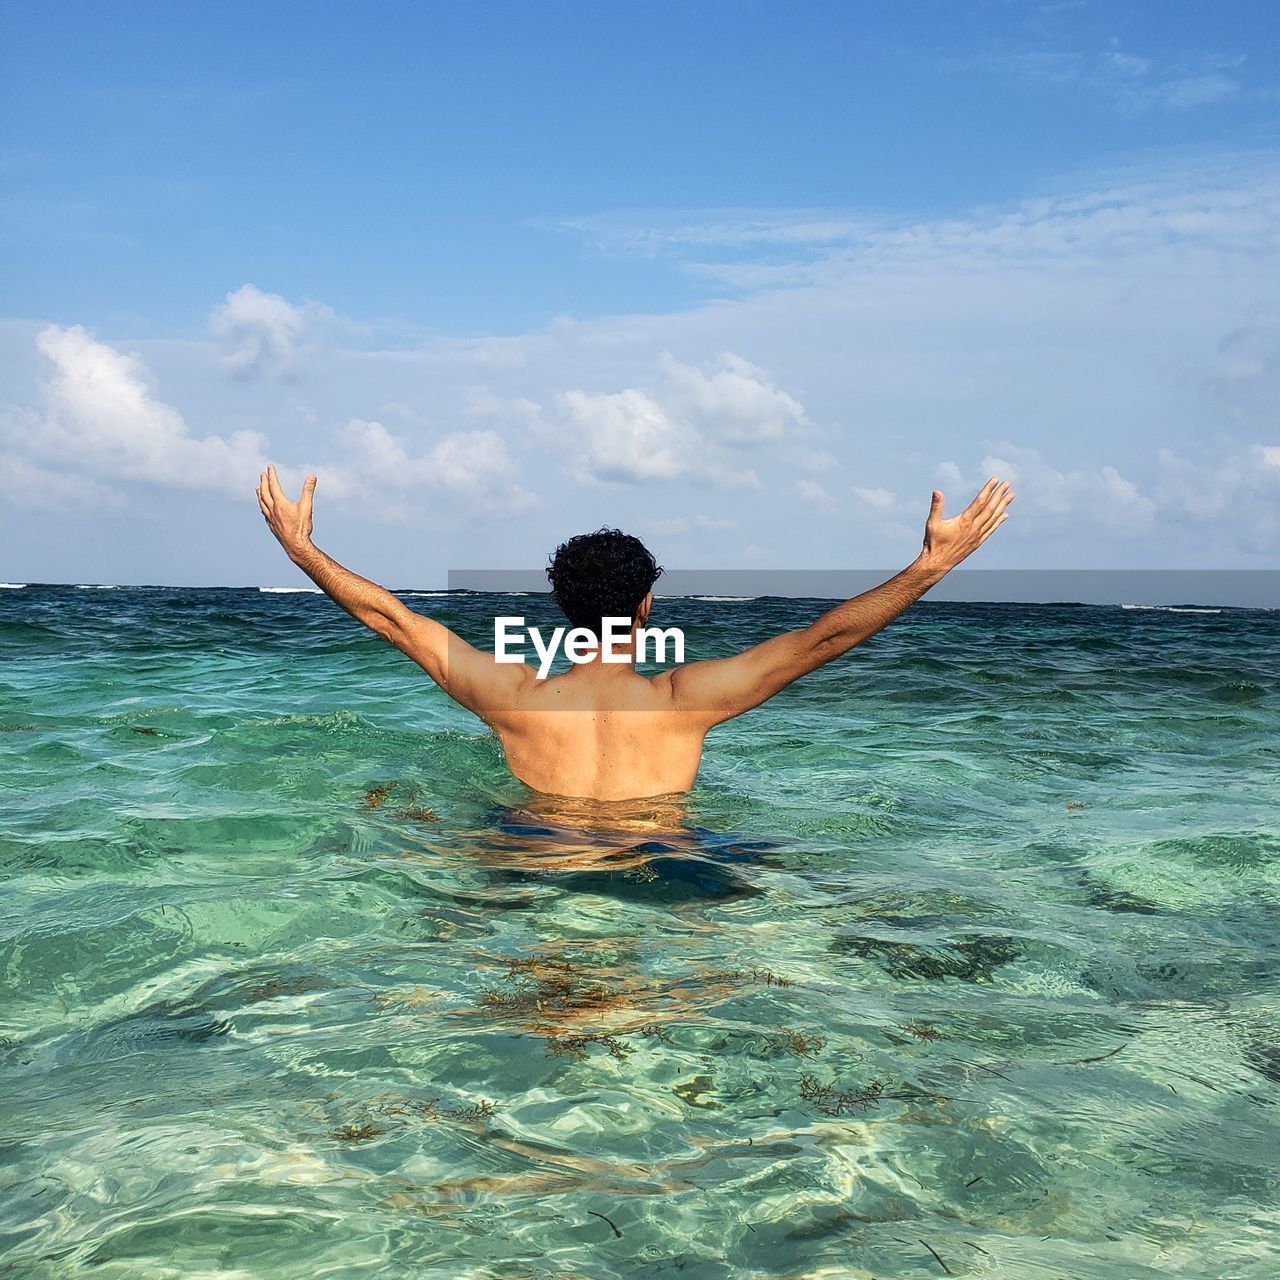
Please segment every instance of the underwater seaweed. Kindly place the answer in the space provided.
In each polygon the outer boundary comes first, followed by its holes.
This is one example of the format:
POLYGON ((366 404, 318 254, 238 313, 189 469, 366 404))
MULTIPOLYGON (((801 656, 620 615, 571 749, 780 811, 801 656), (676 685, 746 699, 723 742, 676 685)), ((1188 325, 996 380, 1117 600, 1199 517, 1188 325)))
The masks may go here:
POLYGON ((396 812, 396 817, 424 823, 437 823, 441 821, 440 816, 434 808, 428 807, 422 807, 411 804, 396 812))
POLYGON ((463 1107, 440 1108, 440 1096, 425 1100, 397 1099, 381 1104, 376 1109, 382 1115, 408 1116, 433 1121, 449 1120, 470 1123, 489 1118, 498 1111, 498 1104, 485 1099, 463 1107))
POLYGON ((486 1099, 460 1106, 441 1106, 440 1095, 425 1099, 393 1097, 380 1102, 366 1103, 363 1108, 366 1113, 359 1122, 350 1122, 339 1126, 331 1131, 330 1136, 337 1141, 348 1143, 366 1142, 391 1131, 386 1122, 390 1117, 399 1122, 394 1127, 402 1131, 414 1122, 427 1123, 449 1122, 470 1125, 486 1120, 498 1111, 498 1104, 486 1099))
POLYGON ((384 1130, 371 1125, 359 1126, 351 1124, 340 1127, 332 1132, 331 1136, 339 1141, 352 1142, 369 1140, 384 1133, 384 1130))
POLYGON ((835 939, 831 945, 831 951, 855 955, 872 962, 893 978, 932 981, 952 978, 971 983, 991 983, 997 969, 1024 956, 1026 948, 1022 940, 1014 936, 971 933, 960 933, 948 939, 930 944, 918 944, 863 935, 846 935, 835 939))
POLYGON ((384 784, 376 784, 366 789, 361 808, 368 810, 376 810, 382 808, 394 788, 401 784, 397 781, 384 784))
POLYGON ((483 987, 476 998, 482 1007, 507 1012, 532 1012, 540 1014, 574 1013, 606 1008, 617 1000, 619 993, 590 975, 583 974, 566 961, 535 958, 513 958, 505 961, 504 988, 493 986, 483 987))
POLYGON ((560 1034, 552 1032, 547 1037, 547 1055, 557 1057, 568 1057, 578 1060, 584 1060, 589 1056, 587 1050, 590 1045, 599 1044, 606 1048, 610 1055, 621 1062, 634 1051, 633 1047, 615 1035, 601 1032, 577 1034, 560 1034))
POLYGON ((710 980, 740 985, 754 983, 785 988, 795 985, 793 979, 758 966, 747 969, 742 968, 714 973, 709 976, 710 980))
POLYGON ((499 984, 482 988, 475 998, 482 1009, 509 1015, 520 1015, 520 1030, 545 1038, 549 1055, 585 1060, 589 1046, 599 1044, 620 1061, 634 1050, 615 1032, 577 1030, 582 1015, 599 1014, 629 1002, 630 996, 599 980, 594 974, 580 972, 569 962, 547 957, 523 957, 504 960, 505 972, 499 984))
POLYGON ((674 1042, 669 1034, 659 1023, 653 1022, 640 1027, 635 1033, 645 1038, 654 1039, 671 1046, 674 1042))
POLYGON ((943 1037, 942 1033, 932 1026, 914 1021, 905 1025, 903 1030, 924 1042, 931 1042, 943 1037))
POLYGON ((879 1102, 884 1091, 884 1082, 874 1080, 858 1088, 839 1090, 832 1086, 823 1084, 813 1074, 804 1074, 800 1080, 800 1095, 803 1100, 812 1103, 820 1113, 830 1116, 841 1116, 854 1109, 868 1109, 879 1102))
POLYGON ((434 808, 417 804, 418 788, 412 784, 407 784, 399 779, 385 783, 375 784, 366 788, 361 808, 368 811, 374 811, 382 809, 396 792, 407 788, 407 797, 402 807, 395 812, 395 816, 399 818, 424 823, 435 823, 441 820, 439 814, 434 808))
POLYGON ((767 1048, 772 1051, 785 1052, 796 1057, 811 1059, 817 1056, 826 1045, 825 1037, 817 1035, 806 1035, 796 1030, 787 1028, 770 1035, 766 1043, 767 1048))

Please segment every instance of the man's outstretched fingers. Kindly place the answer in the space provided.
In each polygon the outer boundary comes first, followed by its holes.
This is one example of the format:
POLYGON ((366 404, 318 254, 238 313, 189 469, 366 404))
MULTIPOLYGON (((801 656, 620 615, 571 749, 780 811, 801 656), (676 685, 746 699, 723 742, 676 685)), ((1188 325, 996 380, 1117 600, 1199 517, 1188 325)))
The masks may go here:
POLYGON ((1000 481, 987 496, 983 515, 988 518, 995 514, 999 509, 1009 488, 1010 481, 1000 481))
POLYGON ((1005 521, 1008 517, 1007 508, 1014 498, 1011 493, 992 511, 984 527, 984 537, 1005 521))
POLYGON ((1002 523, 1007 519, 1007 515, 1002 515, 991 522, 981 530, 979 538, 979 545, 987 540, 1002 523))
POLYGON ((993 477, 981 489, 970 504, 966 513, 975 517, 979 516, 986 505, 995 487, 999 482, 997 478, 993 477))
POLYGON ((285 501, 285 495, 279 481, 273 464, 268 464, 267 475, 269 491, 273 500, 285 501))
POLYGON ((1006 486, 992 508, 991 515, 998 516, 1005 512, 1014 499, 1015 494, 1006 486))

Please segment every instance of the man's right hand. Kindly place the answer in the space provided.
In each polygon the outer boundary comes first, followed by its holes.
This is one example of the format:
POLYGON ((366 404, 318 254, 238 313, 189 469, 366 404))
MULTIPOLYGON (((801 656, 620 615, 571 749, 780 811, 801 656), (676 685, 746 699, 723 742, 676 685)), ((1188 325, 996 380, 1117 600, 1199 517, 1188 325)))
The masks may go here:
POLYGON ((921 561, 932 570, 945 573, 958 564, 981 545, 1007 517, 1006 510, 1015 497, 1008 482, 992 477, 965 510, 953 517, 943 518, 944 497, 940 491, 933 491, 931 506, 925 530, 921 561))

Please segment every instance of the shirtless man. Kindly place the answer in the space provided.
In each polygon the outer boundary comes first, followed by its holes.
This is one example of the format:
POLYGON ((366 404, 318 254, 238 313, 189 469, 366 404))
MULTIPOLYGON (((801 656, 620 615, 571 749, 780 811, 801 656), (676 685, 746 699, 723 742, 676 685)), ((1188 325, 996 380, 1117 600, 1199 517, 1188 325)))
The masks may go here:
MULTIPOLYGON (((298 503, 288 500, 271 465, 260 479, 257 496, 264 518, 292 561, 346 611, 415 661, 450 696, 490 726, 502 744, 510 772, 535 791, 558 796, 610 801, 687 792, 694 784, 708 730, 759 705, 797 679, 841 655, 884 628, 986 540, 1005 519, 1014 496, 1008 483, 992 478, 962 513, 944 519, 942 494, 934 490, 921 552, 911 565, 881 585, 831 609, 808 626, 776 636, 732 657, 686 663, 647 679, 630 662, 602 662, 600 655, 541 681, 532 666, 498 662, 433 619, 415 613, 389 591, 339 565, 311 542, 315 476, 307 477, 298 503)), ((632 634, 649 619, 658 567, 636 538, 604 532, 571 540, 559 549, 549 571, 555 598, 572 623, 599 632, 602 617, 631 616, 632 634)))

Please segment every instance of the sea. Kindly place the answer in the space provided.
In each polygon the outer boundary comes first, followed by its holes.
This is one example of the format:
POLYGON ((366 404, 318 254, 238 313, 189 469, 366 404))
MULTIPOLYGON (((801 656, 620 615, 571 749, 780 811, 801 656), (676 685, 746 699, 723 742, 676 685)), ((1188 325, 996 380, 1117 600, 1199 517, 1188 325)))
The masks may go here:
MULTIPOLYGON (((402 1277, 477 1280, 991 1277, 1000 1280, 1274 1280, 1280 1254, 1280 612, 922 602, 873 640, 709 735, 698 786, 687 798, 568 810, 516 783, 484 726, 324 597, 308 591, 10 585, 0 606, 0 1275, 34 1280, 402 1277)), ((826 601, 759 598, 661 600, 652 622, 685 626, 689 659, 726 654, 814 619, 826 601)), ((512 600, 482 593, 402 592, 402 599, 479 643, 512 600)), ((546 598, 526 597, 514 611, 551 622, 546 598)))

